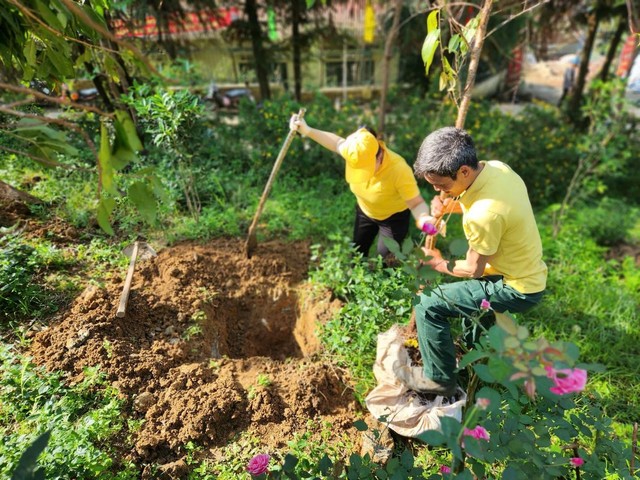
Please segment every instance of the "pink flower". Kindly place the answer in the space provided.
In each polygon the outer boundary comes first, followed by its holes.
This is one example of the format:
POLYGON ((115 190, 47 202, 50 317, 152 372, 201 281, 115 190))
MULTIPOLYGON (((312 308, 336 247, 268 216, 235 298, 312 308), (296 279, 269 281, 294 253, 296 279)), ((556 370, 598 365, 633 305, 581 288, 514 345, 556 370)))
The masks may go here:
POLYGON ((266 454, 258 454, 251 459, 248 464, 246 470, 253 476, 257 476, 268 472, 268 466, 270 459, 270 455, 266 454))
POLYGON ((445 465, 442 465, 440 468, 440 473, 443 474, 449 474, 452 472, 451 468, 445 465))
POLYGON ((425 234, 430 235, 435 235, 438 231, 437 227, 431 223, 426 223, 422 225, 422 230, 425 234))
POLYGON ((579 467, 583 465, 584 464, 584 460, 582 458, 578 457, 573 457, 570 459, 570 463, 575 467, 579 467))
POLYGON ((491 309, 491 304, 488 300, 484 299, 483 299, 480 304, 480 308, 483 310, 487 310, 491 309))
POLYGON ((563 369, 557 370, 550 366, 546 366, 547 376, 553 380, 554 384, 550 391, 556 394, 561 395, 584 390, 587 379, 587 374, 586 370, 580 369, 563 369))
POLYGON ((486 410, 490 404, 491 403, 489 399, 487 398, 477 398, 475 403, 477 408, 481 410, 486 410))
POLYGON ((464 428, 463 435, 471 437, 488 441, 490 440, 490 436, 487 430, 479 425, 472 429, 464 428))

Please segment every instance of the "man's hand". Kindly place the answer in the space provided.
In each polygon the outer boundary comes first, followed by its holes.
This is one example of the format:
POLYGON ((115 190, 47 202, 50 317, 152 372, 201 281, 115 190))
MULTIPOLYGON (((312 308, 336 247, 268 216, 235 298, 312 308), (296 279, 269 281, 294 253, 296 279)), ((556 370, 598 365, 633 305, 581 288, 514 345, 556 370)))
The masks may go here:
POLYGON ((424 264, 441 273, 449 273, 447 267, 447 260, 444 259, 440 250, 435 248, 431 249, 422 246, 422 250, 427 258, 424 264))
POLYGON ((290 119, 290 130, 296 131, 302 135, 307 136, 309 132, 310 128, 306 122, 303 118, 299 118, 298 114, 293 114, 290 119))
POLYGON ((459 202, 452 198, 448 197, 443 199, 438 195, 433 198, 431 202, 431 214, 436 217, 441 217, 448 213, 460 213, 460 209, 459 202))

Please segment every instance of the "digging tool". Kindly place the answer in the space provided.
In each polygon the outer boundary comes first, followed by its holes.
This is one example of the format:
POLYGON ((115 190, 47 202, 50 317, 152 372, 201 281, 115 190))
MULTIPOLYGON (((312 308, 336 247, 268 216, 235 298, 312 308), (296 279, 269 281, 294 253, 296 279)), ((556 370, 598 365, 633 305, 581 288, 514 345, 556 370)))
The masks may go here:
MULTIPOLYGON (((272 185, 279 169, 291 143, 297 132, 293 130, 290 130, 282 146, 274 164, 271 173, 259 202, 259 204, 249 229, 248 236, 245 245, 245 251, 247 258, 251 258, 252 251, 254 250, 257 245, 256 232, 257 224, 272 185)), ((306 110, 302 107, 298 113, 298 117, 302 119, 306 110)))
POLYGON ((133 277, 136 261, 138 257, 142 260, 156 256, 155 250, 145 242, 136 241, 131 245, 127 246, 123 251, 126 256, 130 257, 130 261, 124 285, 116 315, 117 317, 121 318, 125 316, 126 308, 133 277))

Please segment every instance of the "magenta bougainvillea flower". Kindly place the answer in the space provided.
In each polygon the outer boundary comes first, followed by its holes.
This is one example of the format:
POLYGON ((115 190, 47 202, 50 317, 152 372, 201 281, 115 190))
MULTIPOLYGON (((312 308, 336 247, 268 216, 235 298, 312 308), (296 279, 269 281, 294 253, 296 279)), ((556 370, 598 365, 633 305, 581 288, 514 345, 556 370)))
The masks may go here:
POLYGON ((557 370, 550 366, 546 366, 547 376, 553 380, 554 384, 550 391, 556 394, 561 395, 581 391, 585 389, 587 378, 587 374, 586 370, 576 368, 574 369, 561 369, 557 370))
POLYGON ((471 437, 488 441, 490 440, 490 436, 487 430, 483 426, 478 425, 472 429, 464 428, 463 435, 471 437))
POLYGON ((579 467, 583 465, 584 464, 584 460, 582 458, 578 457, 573 457, 570 459, 570 463, 575 467, 579 467))
POLYGON ((488 300, 484 299, 483 299, 480 304, 480 308, 484 310, 488 310, 491 309, 491 304, 488 300))
POLYGON ((270 459, 270 455, 266 454, 258 454, 251 459, 248 464, 246 469, 251 475, 256 476, 263 474, 268 472, 268 466, 270 459))
POLYGON ((445 465, 442 465, 440 468, 440 473, 443 474, 449 474, 452 472, 451 468, 445 465))
POLYGON ((437 227, 434 225, 430 223, 424 223, 422 227, 422 231, 428 235, 435 235, 438 231, 437 227))

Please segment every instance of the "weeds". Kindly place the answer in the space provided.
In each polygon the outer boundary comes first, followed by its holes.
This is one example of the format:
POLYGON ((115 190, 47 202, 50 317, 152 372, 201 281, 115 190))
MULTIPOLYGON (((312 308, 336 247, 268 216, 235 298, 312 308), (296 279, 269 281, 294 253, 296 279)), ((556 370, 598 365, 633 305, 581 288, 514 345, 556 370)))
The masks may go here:
POLYGON ((2 345, 0 349, 1 376, 0 381, 0 427, 4 440, 0 446, 0 476, 6 479, 15 467, 21 454, 36 436, 48 430, 51 434, 48 447, 40 457, 39 463, 46 473, 46 478, 98 478, 131 479, 136 478, 133 466, 116 460, 119 454, 105 446, 113 436, 123 429, 122 404, 117 392, 104 384, 104 379, 96 369, 86 369, 83 381, 74 387, 65 387, 59 374, 48 374, 37 368, 25 358, 20 358, 10 346, 2 345))

